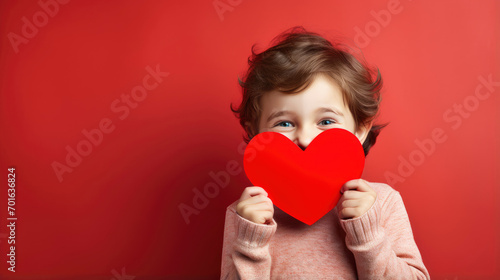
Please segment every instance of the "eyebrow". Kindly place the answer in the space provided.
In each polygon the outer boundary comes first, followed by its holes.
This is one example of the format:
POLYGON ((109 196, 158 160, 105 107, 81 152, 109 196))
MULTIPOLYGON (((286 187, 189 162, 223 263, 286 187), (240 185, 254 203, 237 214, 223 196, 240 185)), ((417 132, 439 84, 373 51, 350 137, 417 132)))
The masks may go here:
POLYGON ((280 110, 282 111, 278 111, 274 112, 268 117, 266 122, 268 122, 275 118, 288 114, 292 114, 292 112, 287 110, 280 110))
POLYGON ((335 108, 322 107, 320 108, 319 108, 315 111, 318 112, 322 113, 325 112, 331 112, 333 113, 341 116, 344 117, 344 114, 339 110, 335 108))

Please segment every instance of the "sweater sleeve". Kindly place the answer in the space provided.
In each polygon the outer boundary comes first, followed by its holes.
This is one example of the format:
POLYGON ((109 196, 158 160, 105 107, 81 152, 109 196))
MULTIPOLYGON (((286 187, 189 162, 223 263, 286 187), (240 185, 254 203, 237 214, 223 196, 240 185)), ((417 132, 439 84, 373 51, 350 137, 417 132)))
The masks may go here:
POLYGON ((415 242, 407 213, 400 193, 391 189, 386 200, 382 202, 378 195, 376 201, 368 211, 363 215, 357 218, 345 220, 339 220, 346 233, 346 245, 353 254, 355 259, 359 279, 430 279, 429 273, 424 265, 419 251, 415 242))
POLYGON ((257 224, 246 219, 237 214, 233 203, 226 210, 222 257, 221 274, 221 279, 270 279, 271 269, 271 255, 269 251, 269 243, 277 228, 276 221, 273 219, 269 225, 263 224, 257 224))

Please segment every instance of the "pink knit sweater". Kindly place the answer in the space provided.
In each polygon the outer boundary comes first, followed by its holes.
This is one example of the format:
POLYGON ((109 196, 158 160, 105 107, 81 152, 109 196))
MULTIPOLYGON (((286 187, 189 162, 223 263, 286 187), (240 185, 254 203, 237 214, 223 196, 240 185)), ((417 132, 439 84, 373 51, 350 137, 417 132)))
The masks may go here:
POLYGON ((371 208, 361 217, 345 220, 339 219, 336 207, 310 227, 288 215, 275 206, 274 219, 270 225, 254 223, 238 215, 235 209, 237 201, 229 205, 226 212, 221 273, 221 279, 430 279, 414 239, 407 213, 400 194, 388 185, 381 183, 368 183, 377 193, 377 199, 371 208))

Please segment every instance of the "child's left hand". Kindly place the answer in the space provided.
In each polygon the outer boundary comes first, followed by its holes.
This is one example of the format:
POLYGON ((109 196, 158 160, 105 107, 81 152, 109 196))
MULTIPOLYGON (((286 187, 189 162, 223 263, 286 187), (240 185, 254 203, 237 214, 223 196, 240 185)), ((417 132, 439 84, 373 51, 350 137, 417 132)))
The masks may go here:
POLYGON ((343 185, 340 191, 342 195, 337 205, 337 209, 340 219, 346 219, 355 218, 359 217, 368 211, 374 203, 378 194, 369 186, 368 182, 362 179, 355 179, 347 182, 343 185))

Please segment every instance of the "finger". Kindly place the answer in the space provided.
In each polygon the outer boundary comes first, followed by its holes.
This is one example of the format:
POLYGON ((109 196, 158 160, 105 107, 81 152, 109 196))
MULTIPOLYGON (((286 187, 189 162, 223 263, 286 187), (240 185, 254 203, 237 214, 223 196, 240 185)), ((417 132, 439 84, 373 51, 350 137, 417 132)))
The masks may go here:
POLYGON ((243 209, 242 213, 239 215, 253 222, 262 224, 272 220, 272 219, 274 212, 273 210, 263 210, 247 209, 243 209))
POLYGON ((339 217, 343 219, 348 219, 356 217, 356 216, 358 212, 356 208, 348 207, 350 208, 342 208, 339 212, 339 217))
POLYGON ((268 211, 274 213, 274 209, 271 205, 263 203, 257 203, 259 204, 254 204, 246 205, 246 207, 242 209, 245 211, 252 212, 264 211, 268 211))
POLYGON ((255 216, 258 222, 262 224, 268 224, 272 221, 273 215, 274 214, 270 211, 259 211, 255 213, 255 216))
POLYGON ((251 187, 246 187, 242 194, 240 198, 240 201, 244 200, 257 195, 262 194, 266 196, 268 195, 266 191, 262 188, 257 186, 253 186, 251 187))
POLYGON ((342 194, 342 198, 346 199, 358 199, 362 198, 364 194, 361 192, 357 190, 347 190, 342 194))
POLYGON ((343 193, 348 190, 355 190, 363 192, 371 192, 373 189, 368 185, 367 181, 366 181, 362 179, 355 179, 347 182, 343 185, 340 191, 342 193, 343 193))
POLYGON ((272 206, 273 204, 270 198, 267 197, 262 194, 248 198, 240 203, 242 203, 242 205, 265 204, 272 206))
POLYGON ((239 202, 236 206, 236 212, 241 216, 249 219, 249 216, 253 216, 257 210, 264 210, 274 212, 272 201, 266 196, 262 194, 255 196, 239 202))
POLYGON ((358 207, 360 205, 360 201, 358 200, 343 200, 341 203, 341 208, 351 208, 358 207))
POLYGON ((265 222, 263 223, 267 224, 270 224, 272 222, 273 216, 273 212, 265 211, 267 212, 263 213, 263 218, 264 216, 265 222))
POLYGON ((250 220, 254 220, 261 216, 261 214, 265 212, 269 212, 271 216, 272 216, 274 212, 274 208, 266 204, 250 204, 248 205, 241 205, 238 207, 236 212, 241 216, 246 218, 250 220))

